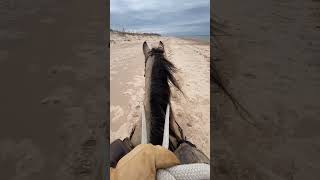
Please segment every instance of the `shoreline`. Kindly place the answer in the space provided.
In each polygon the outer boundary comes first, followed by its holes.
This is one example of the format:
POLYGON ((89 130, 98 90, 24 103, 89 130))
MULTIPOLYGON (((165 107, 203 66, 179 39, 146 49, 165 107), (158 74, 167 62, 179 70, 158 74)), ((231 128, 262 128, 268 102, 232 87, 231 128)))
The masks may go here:
POLYGON ((201 45, 209 45, 210 47, 210 39, 206 40, 202 39, 191 38, 185 37, 178 37, 178 38, 190 41, 192 41, 201 45))

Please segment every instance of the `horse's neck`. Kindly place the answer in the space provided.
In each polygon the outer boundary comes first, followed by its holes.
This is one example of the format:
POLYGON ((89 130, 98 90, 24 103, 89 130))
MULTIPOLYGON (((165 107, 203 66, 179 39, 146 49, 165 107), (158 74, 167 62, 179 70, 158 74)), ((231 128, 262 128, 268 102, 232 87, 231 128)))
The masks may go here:
POLYGON ((170 94, 167 89, 165 89, 166 86, 169 87, 167 80, 164 80, 163 74, 158 70, 153 68, 162 68, 157 66, 160 64, 154 64, 153 59, 149 60, 148 60, 150 64, 147 64, 145 79, 145 96, 144 101, 145 107, 145 111, 147 126, 149 132, 148 137, 149 142, 156 143, 161 143, 162 137, 162 131, 164 126, 165 116, 166 107, 168 102, 167 102, 170 98, 170 94))

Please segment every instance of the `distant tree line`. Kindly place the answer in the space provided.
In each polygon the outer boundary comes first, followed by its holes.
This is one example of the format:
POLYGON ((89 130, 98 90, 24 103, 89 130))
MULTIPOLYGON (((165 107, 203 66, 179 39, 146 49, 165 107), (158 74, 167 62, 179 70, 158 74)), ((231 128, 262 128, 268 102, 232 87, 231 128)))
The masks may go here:
POLYGON ((121 30, 110 29, 110 32, 118 33, 122 35, 136 35, 151 36, 161 36, 161 34, 155 33, 137 32, 129 31, 124 28, 121 30))

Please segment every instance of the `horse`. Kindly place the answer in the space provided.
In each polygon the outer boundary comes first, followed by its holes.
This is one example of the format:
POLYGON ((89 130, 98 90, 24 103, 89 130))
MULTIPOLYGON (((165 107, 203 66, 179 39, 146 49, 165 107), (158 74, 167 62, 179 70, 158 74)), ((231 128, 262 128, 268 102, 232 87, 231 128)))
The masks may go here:
MULTIPOLYGON (((177 69, 173 63, 169 61, 166 55, 163 42, 160 41, 158 47, 150 49, 146 41, 143 44, 142 48, 145 59, 145 68, 144 72, 145 82, 145 89, 144 100, 142 106, 144 106, 146 123, 147 135, 147 139, 151 144, 156 145, 161 145, 163 140, 164 127, 166 111, 166 108, 168 104, 170 105, 171 93, 170 84, 175 88, 182 92, 182 91, 174 75, 176 73, 177 69)), ((173 110, 170 106, 169 125, 169 136, 170 134, 169 149, 174 150, 178 143, 184 139, 182 130, 178 124, 174 119, 173 110)), ((141 138, 141 120, 133 129, 130 135, 130 140, 134 146, 140 144, 141 138)))

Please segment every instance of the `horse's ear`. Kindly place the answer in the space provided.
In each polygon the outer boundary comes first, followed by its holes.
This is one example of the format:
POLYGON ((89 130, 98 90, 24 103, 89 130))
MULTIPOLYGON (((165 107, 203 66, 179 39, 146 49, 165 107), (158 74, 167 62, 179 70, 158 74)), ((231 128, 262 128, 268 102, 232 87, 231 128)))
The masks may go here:
POLYGON ((160 41, 159 44, 158 48, 160 48, 164 50, 164 45, 162 41, 160 41))
POLYGON ((145 56, 146 58, 148 54, 150 50, 150 49, 146 42, 146 40, 143 44, 143 52, 145 56))

